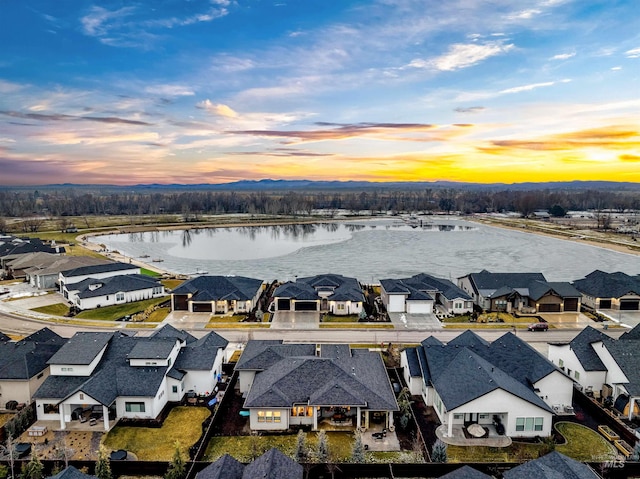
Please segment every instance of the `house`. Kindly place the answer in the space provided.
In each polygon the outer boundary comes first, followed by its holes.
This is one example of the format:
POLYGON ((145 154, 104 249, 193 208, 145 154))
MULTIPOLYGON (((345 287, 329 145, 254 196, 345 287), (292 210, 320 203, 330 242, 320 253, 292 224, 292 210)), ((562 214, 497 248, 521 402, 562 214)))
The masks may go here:
POLYGON ((321 345, 318 350, 315 345, 287 344, 276 341, 249 341, 236 367, 241 379, 241 392, 246 391, 245 407, 250 411, 250 426, 253 431, 268 431, 287 430, 293 427, 305 426, 317 431, 321 424, 328 426, 346 426, 366 429, 373 426, 376 422, 387 428, 393 427, 393 412, 399 409, 380 353, 361 349, 352 349, 347 345, 321 345))
POLYGON ((581 294, 568 282, 547 282, 542 273, 492 273, 486 270, 476 273, 471 273, 458 279, 458 286, 472 297, 475 304, 486 311, 494 311, 517 312, 528 314, 559 312, 576 312, 580 311, 581 294))
POLYGON ((241 463, 232 457, 226 454, 197 473, 196 479, 302 479, 304 474, 303 466, 299 464, 275 448, 272 448, 250 463, 246 465, 241 463))
POLYGON ((640 359, 640 325, 626 332, 616 340, 589 327, 584 330, 569 343, 549 344, 549 359, 562 368, 587 392, 608 400, 615 409, 630 420, 640 416, 640 370, 638 366, 640 359))
POLYGON ((82 472, 73 466, 69 464, 65 469, 54 475, 48 477, 45 479, 97 479, 97 476, 87 474, 82 472))
POLYGON ((25 280, 29 282, 33 287, 44 290, 59 289, 58 281, 60 272, 74 269, 86 266, 111 263, 111 261, 89 256, 57 256, 57 258, 53 263, 45 265, 45 264, 35 266, 25 269, 25 280))
POLYGON ((600 476, 588 465, 575 460, 555 451, 546 455, 517 466, 503 473, 503 479, 529 479, 534 478, 573 479, 600 479, 600 476))
POLYGON ((27 404, 31 404, 33 395, 49 375, 48 360, 62 347, 66 340, 47 328, 43 328, 19 341, 13 342, 6 336, 0 334, 0 396, 3 405, 10 401, 27 404))
POLYGON ((566 375, 526 343, 511 333, 507 333, 491 344, 469 330, 445 344, 432 337, 428 338, 416 348, 408 348, 401 353, 401 364, 403 374, 412 394, 420 394, 427 405, 433 407, 442 424, 444 438, 462 434, 463 428, 476 422, 485 428, 500 423, 508 437, 550 436, 554 412, 553 405, 571 406, 573 383, 566 375))
POLYGON ((238 276, 216 276, 202 275, 187 281, 174 289, 171 295, 172 310, 177 311, 202 312, 218 313, 222 314, 233 313, 245 314, 250 312, 258 305, 258 301, 264 289, 264 284, 262 280, 238 276))
POLYGON ((65 293, 68 300, 76 307, 81 310, 92 309, 143 300, 162 297, 166 294, 162 283, 157 279, 149 276, 137 274, 128 274, 103 278, 103 279, 88 278, 72 284, 65 285, 65 293))
POLYGON ((275 311, 319 311, 328 312, 334 315, 359 315, 363 312, 364 295, 360 284, 357 279, 336 274, 323 274, 309 277, 299 278, 294 282, 288 282, 281 285, 273 292, 275 311))
POLYGON ((582 301, 584 305, 594 310, 603 309, 611 309, 623 311, 636 311, 640 310, 640 275, 630 276, 622 272, 608 273, 599 270, 595 270, 584 278, 573 282, 573 286, 582 294, 582 301))
POLYGON ((70 421, 82 420, 88 413, 102 418, 104 430, 108 430, 119 418, 144 419, 156 419, 168 403, 180 401, 188 390, 205 395, 213 391, 220 373, 228 342, 212 331, 199 340, 170 326, 165 326, 148 337, 138 337, 119 332, 78 332, 55 354, 48 361, 51 373, 34 395, 38 420, 56 420, 60 422, 60 429, 65 429, 70 421))
POLYGON ((139 266, 120 262, 110 262, 100 264, 85 266, 59 272, 58 281, 61 293, 65 298, 69 299, 69 287, 74 284, 90 278, 95 279, 103 279, 115 276, 122 275, 140 274, 141 270, 139 266))
POLYGON ((21 238, 11 236, 0 239, 0 267, 5 271, 7 263, 25 254, 36 252, 45 252, 53 254, 61 254, 65 253, 65 248, 52 244, 46 243, 38 238, 21 238))
POLYGON ((473 300, 468 294, 449 280, 439 278, 423 273, 410 278, 400 279, 380 279, 381 289, 380 297, 388 312, 425 313, 431 313, 438 308, 444 315, 470 313, 473 309, 473 300))
POLYGON ((5 263, 6 275, 14 279, 23 279, 27 277, 26 270, 33 267, 46 267, 60 259, 60 255, 51 253, 38 251, 38 252, 27 253, 10 260, 5 263))
POLYGON ((457 469, 440 477, 440 479, 491 479, 494 477, 483 473, 467 465, 464 465, 457 469))
POLYGON ((607 368, 591 344, 598 343, 606 344, 615 340, 592 327, 588 326, 569 342, 565 343, 549 343, 548 358, 585 390, 595 393, 598 398, 603 386, 607 381, 607 368))

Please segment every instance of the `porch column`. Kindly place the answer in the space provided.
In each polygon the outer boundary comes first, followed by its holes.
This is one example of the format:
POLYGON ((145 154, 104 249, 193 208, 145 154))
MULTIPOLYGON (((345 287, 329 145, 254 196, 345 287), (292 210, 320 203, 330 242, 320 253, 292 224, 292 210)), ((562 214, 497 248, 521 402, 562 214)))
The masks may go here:
POLYGON ((358 430, 360 429, 361 425, 361 408, 359 407, 357 407, 357 421, 356 426, 358 430))
POLYGON ((394 416, 392 411, 387 411, 387 425, 388 429, 392 429, 390 428, 394 427, 394 416))
POLYGON ((313 430, 317 430, 318 428, 318 408, 314 406, 313 409, 314 410, 313 417, 313 430))
POLYGON ((109 430, 109 410, 107 406, 103 405, 102 408, 103 416, 104 430, 107 431, 109 430))
POLYGON ((631 421, 633 414, 634 406, 635 402, 635 398, 632 396, 630 396, 629 401, 629 405, 628 420, 631 421))
POLYGON ((60 428, 65 431, 66 427, 65 416, 65 411, 66 405, 60 403, 59 408, 59 409, 60 428))
POLYGON ((447 437, 453 437, 453 414, 454 413, 450 412, 448 414, 448 426, 447 437))

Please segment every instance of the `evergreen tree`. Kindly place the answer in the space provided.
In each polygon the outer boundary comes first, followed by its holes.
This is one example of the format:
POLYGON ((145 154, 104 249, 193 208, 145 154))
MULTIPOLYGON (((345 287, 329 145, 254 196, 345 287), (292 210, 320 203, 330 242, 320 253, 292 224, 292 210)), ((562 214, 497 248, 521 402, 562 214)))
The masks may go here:
POLYGON ((353 463, 362 463, 366 462, 365 450, 362 438, 362 434, 360 431, 356 431, 352 450, 352 454, 351 458, 353 463))
POLYGON ((28 463, 23 463, 21 474, 21 479, 43 479, 44 475, 44 467, 36 454, 34 452, 31 459, 28 463))
POLYGON ((98 451, 98 455, 95 467, 95 476, 99 479, 112 479, 112 474, 110 466, 109 458, 107 456, 105 447, 101 445, 98 451))
POLYGON ((448 459, 447 454, 447 445, 439 439, 437 439, 433 446, 432 453, 432 462, 446 463, 448 459))
POLYGON ((321 430, 317 436, 317 447, 316 452, 317 462, 322 463, 327 463, 329 458, 329 451, 328 438, 325 431, 321 430))
POLYGON ((175 444, 175 451, 172 460, 169 465, 167 472, 164 476, 164 479, 184 479, 186 474, 186 467, 185 462, 182 457, 180 450, 180 446, 177 441, 175 444))

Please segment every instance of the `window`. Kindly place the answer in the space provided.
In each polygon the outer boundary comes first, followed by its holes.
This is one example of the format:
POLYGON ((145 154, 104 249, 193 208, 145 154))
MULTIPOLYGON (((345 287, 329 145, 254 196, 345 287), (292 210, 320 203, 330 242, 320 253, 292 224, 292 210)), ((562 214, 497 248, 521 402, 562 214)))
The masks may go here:
POLYGON ((580 379, 580 373, 577 371, 575 371, 574 374, 575 379, 579 381, 580 379))
POLYGON ((44 373, 40 373, 37 375, 37 379, 39 379, 43 377, 44 375, 44 373))
POLYGON ((454 309, 462 309, 464 304, 456 302, 458 303, 454 303, 454 309))
POLYGON ((116 296, 116 301, 123 301, 125 300, 125 296, 124 293, 117 293, 116 296))
POLYGON ((79 399, 82 400, 84 400, 84 394, 82 393, 79 394, 79 399))
POLYGON ((312 417, 313 415, 313 409, 312 407, 300 406, 294 406, 291 410, 291 416, 306 417, 312 417))
POLYGON ((178 391, 178 387, 179 386, 175 385, 173 386, 172 387, 172 393, 177 393, 178 391))
POLYGON ((257 414, 258 414, 258 422, 273 423, 281 423, 281 412, 279 411, 263 410, 259 410, 257 414))
POLYGON ((143 402, 126 402, 125 405, 125 411, 128 412, 145 412, 145 403, 143 402))
POLYGON ((453 417, 454 420, 462 420, 463 418, 463 414, 454 414, 453 417))
POLYGON ((516 419, 516 431, 543 431, 543 417, 520 417, 516 419))
POLYGON ((73 368, 71 367, 63 367, 62 366, 61 371, 66 372, 72 372, 73 370, 73 368))
POLYGON ((564 363, 563 359, 559 359, 559 367, 562 367, 560 368, 564 367, 564 363))
POLYGON ((59 406, 56 404, 52 404, 44 403, 43 406, 44 414, 58 414, 59 412, 59 406))
POLYGON ((340 310, 345 310, 345 305, 342 303, 338 303, 337 305, 337 309, 340 310))

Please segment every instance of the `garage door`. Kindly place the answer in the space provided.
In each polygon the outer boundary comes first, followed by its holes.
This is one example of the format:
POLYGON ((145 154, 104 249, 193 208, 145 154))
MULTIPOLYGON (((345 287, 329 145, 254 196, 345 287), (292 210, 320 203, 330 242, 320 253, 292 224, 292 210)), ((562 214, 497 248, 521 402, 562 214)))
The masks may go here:
POLYGON ((193 303, 192 309, 193 307, 193 312, 212 312, 212 307, 211 303, 193 303))
POLYGON ((578 299, 576 298, 566 298, 564 302, 564 310, 567 311, 578 311, 578 299))
POLYGON ((611 299, 600 299, 599 304, 599 308, 602 309, 611 309, 612 305, 612 303, 611 299))
POLYGON ((541 304, 539 307, 539 312, 560 312, 561 310, 560 304, 541 304))
POLYGON ((173 298, 173 310, 177 310, 175 311, 181 310, 185 311, 188 310, 188 296, 186 295, 174 295, 173 298))
POLYGON ((620 303, 620 309, 623 310, 629 311, 630 310, 639 310, 640 308, 640 300, 621 300, 620 303))
POLYGON ((317 302, 315 301, 296 301, 295 304, 295 310, 298 311, 317 311, 317 302))
POLYGON ((407 301, 406 306, 407 304, 407 312, 411 314, 429 314, 433 312, 432 302, 407 301))
POLYGON ((290 299, 286 298, 279 298, 277 301, 277 310, 282 311, 287 311, 291 309, 290 306, 290 299))

